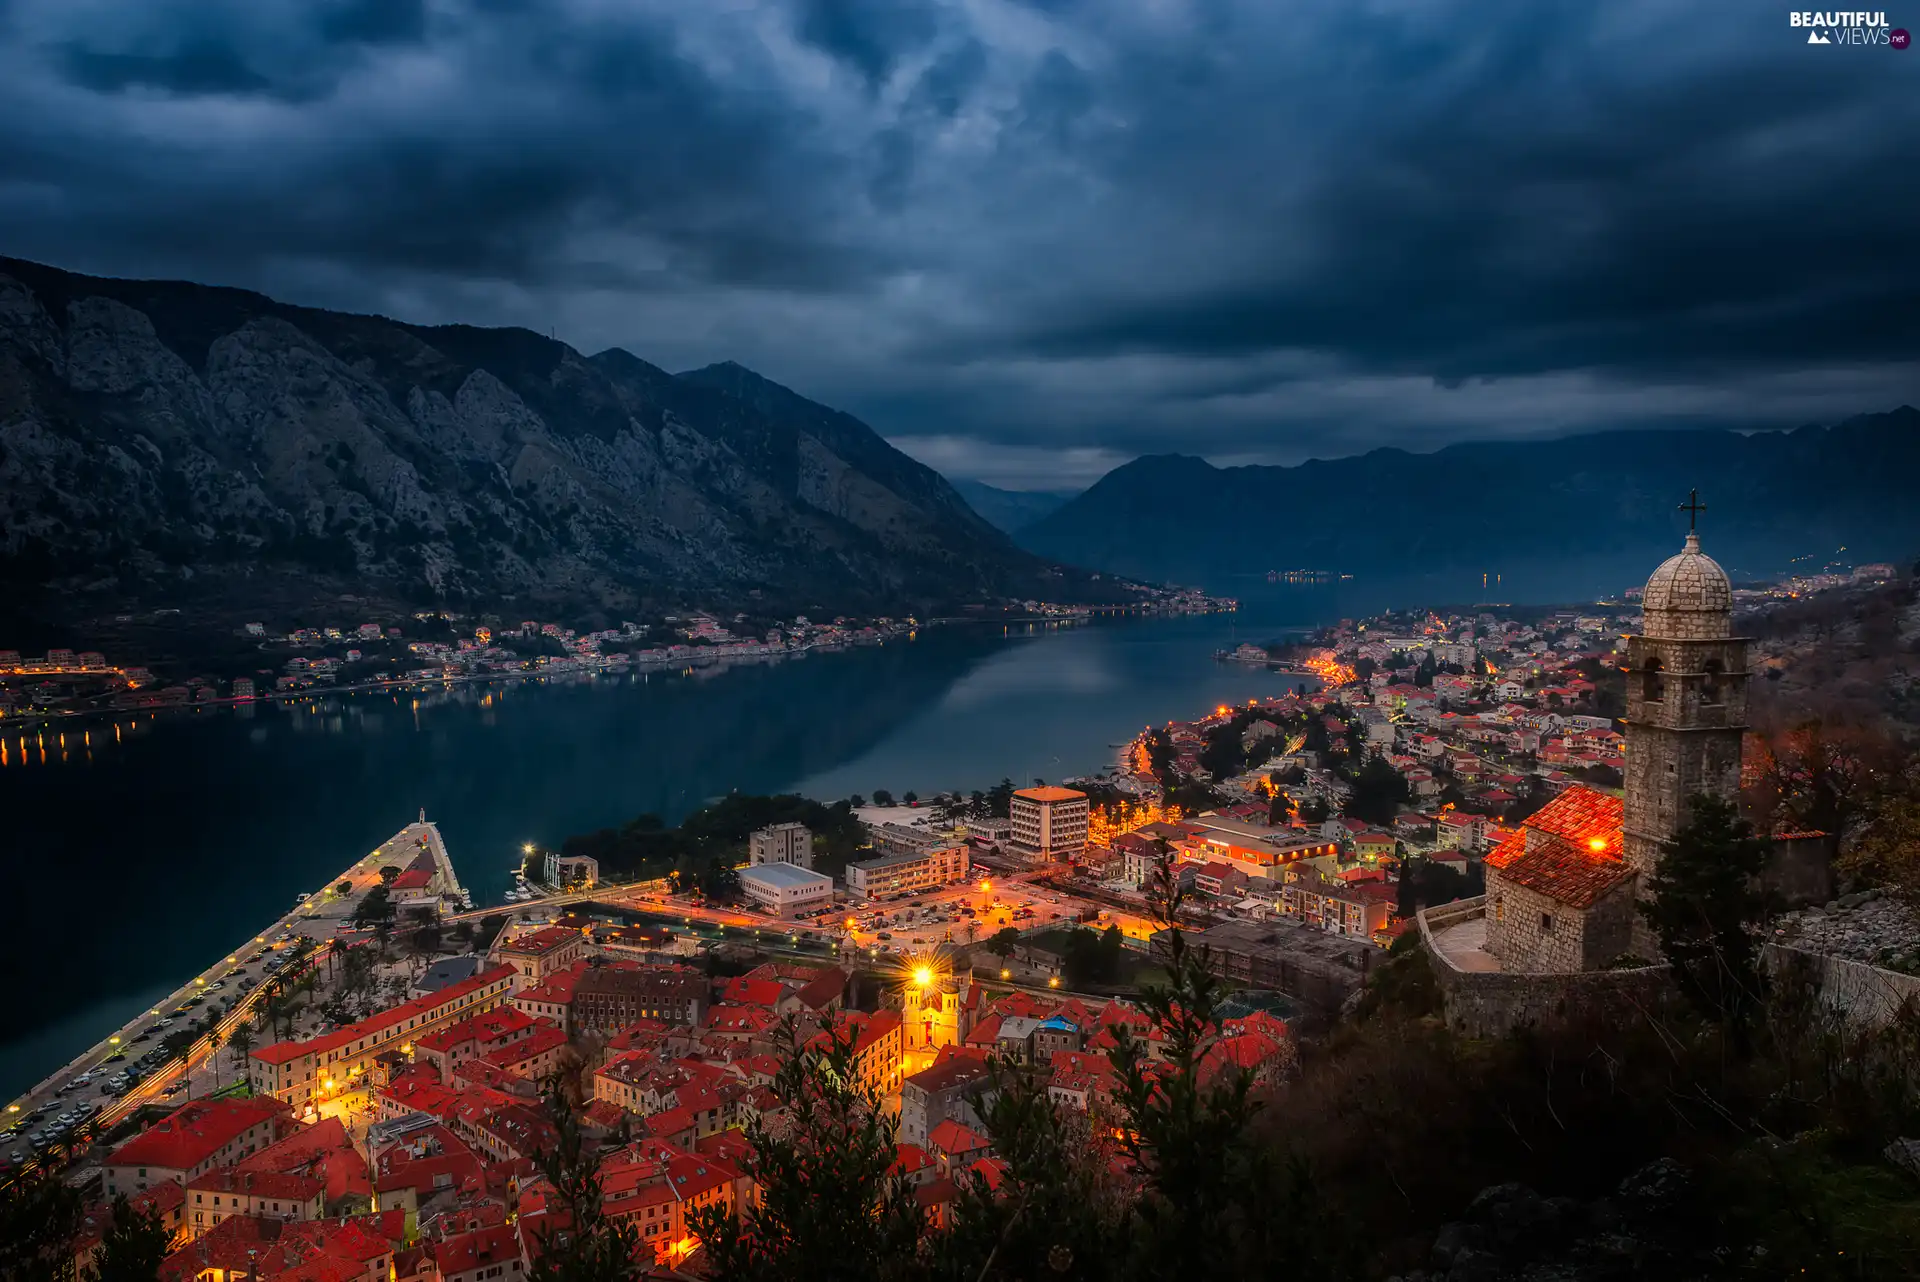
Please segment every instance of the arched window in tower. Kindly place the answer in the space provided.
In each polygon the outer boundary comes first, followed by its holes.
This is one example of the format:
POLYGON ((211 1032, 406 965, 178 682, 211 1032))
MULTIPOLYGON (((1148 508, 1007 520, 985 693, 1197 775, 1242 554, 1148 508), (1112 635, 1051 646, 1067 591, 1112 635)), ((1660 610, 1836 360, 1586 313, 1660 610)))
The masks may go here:
POLYGON ((1723 663, 1717 659, 1709 659, 1704 666, 1705 675, 1701 688, 1701 704, 1707 706, 1717 706, 1724 702, 1722 682, 1725 672, 1723 663))
POLYGON ((1659 657, 1651 657, 1641 669, 1641 695, 1644 702, 1662 702, 1664 698, 1664 685, 1663 666, 1659 657))

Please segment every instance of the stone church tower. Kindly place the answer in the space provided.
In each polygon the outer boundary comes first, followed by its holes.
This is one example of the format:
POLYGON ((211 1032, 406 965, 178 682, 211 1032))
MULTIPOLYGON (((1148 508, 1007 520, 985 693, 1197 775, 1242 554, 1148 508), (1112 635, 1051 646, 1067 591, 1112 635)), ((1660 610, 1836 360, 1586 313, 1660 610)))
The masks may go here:
MULTIPOLYGON (((1643 590, 1644 634, 1628 637, 1623 854, 1643 883, 1657 865, 1667 840, 1688 821, 1688 799, 1701 794, 1734 799, 1738 794, 1747 705, 1747 639, 1733 636, 1731 584, 1721 567, 1701 551, 1697 532, 1689 532, 1682 552, 1658 566, 1643 590)), ((1700 510, 1696 500, 1686 510, 1700 510)))

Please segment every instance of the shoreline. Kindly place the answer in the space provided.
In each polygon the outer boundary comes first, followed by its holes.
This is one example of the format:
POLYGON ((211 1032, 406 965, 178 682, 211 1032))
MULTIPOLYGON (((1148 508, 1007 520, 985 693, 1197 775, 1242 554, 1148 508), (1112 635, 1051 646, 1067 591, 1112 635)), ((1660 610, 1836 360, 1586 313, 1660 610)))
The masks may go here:
POLYGON ((918 630, 932 627, 1037 625, 1082 627, 1100 618, 1173 618, 1234 612, 1238 603, 1227 603, 1213 609, 1172 609, 1149 605, 1078 607, 1066 614, 1035 614, 1001 617, 950 616, 926 620, 873 636, 748 653, 710 653, 723 647, 691 646, 687 653, 663 657, 596 656, 592 662, 568 661, 568 666, 423 677, 416 676, 265 692, 243 697, 226 696, 191 700, 13 714, 0 718, 0 737, 17 724, 22 735, 60 725, 81 725, 126 714, 190 711, 208 707, 233 708, 292 703, 322 695, 411 690, 418 692, 495 681, 543 680, 555 675, 596 676, 600 674, 725 668, 742 664, 774 663, 818 653, 833 654, 878 647, 903 639, 911 641, 918 630))
MULTIPOLYGON (((67 1098, 58 1087, 78 1076, 103 1069, 110 1054, 130 1052, 142 1027, 157 1033, 157 1019, 170 1018, 173 1009, 196 996, 204 999, 208 986, 249 965, 241 960, 250 950, 265 949, 278 954, 282 935, 299 935, 313 941, 315 955, 326 944, 297 930, 300 922, 335 919, 312 910, 339 882, 351 882, 369 866, 377 868, 389 849, 423 830, 436 863, 452 889, 440 893, 457 898, 463 893, 436 825, 421 819, 403 827, 372 851, 357 858, 288 911, 185 980, 147 1010, 115 1028, 7 1102, 6 1116, 12 1125, 37 1100, 52 1103, 67 1098)), ((190 1075, 208 1059, 225 1052, 228 1038, 242 1022, 250 1021, 275 981, 298 974, 301 963, 267 974, 219 1016, 211 1028, 200 1034, 181 1056, 165 1061, 99 1110, 86 1124, 102 1134, 141 1108, 173 1093, 167 1088, 190 1075)), ((153 1038, 156 1047, 165 1039, 153 1038)))

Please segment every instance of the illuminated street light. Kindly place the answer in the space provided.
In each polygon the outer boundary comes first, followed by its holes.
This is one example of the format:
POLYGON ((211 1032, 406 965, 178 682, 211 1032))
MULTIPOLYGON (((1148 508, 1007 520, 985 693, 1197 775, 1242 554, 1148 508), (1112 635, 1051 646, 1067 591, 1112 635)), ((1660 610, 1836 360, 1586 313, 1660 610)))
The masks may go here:
POLYGON ((110 1045, 118 1045, 122 1039, 118 1035, 112 1035, 108 1040, 110 1045))
POLYGON ((1000 973, 1000 978, 1003 980, 1009 980, 1011 975, 1010 970, 1003 968, 1000 973))
POLYGON ((913 979, 916 986, 923 987, 930 986, 933 980, 933 972, 929 966, 922 965, 916 968, 913 973, 913 979))
POLYGON ((1049 978, 1049 987, 1055 988, 1059 987, 1059 980, 1058 976, 1053 976, 1049 978))

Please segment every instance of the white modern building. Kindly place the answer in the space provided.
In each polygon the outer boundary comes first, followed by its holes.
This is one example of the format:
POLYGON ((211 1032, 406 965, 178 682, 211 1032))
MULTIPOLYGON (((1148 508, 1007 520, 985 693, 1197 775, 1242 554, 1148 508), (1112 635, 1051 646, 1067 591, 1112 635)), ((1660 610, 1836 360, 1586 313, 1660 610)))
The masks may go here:
POLYGON ((825 905, 831 901, 833 882, 828 876, 789 863, 770 863, 738 870, 742 891, 758 906, 777 915, 790 915, 806 909, 825 905))
POLYGON ((1017 790, 1011 798, 1010 815, 1012 827, 1011 846, 1016 851, 1044 862, 1069 860, 1083 852, 1087 842, 1090 807, 1086 793, 1053 785, 1017 790))
POLYGON ((965 881, 971 865, 970 855, 964 847, 952 846, 915 853, 906 853, 850 863, 846 871, 846 881, 849 892, 859 897, 873 899, 888 898, 920 893, 965 881))
POLYGON ((763 828, 751 833, 749 847, 751 866, 761 866, 780 863, 811 869, 813 862, 813 837, 809 829, 796 821, 763 828))

